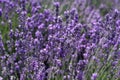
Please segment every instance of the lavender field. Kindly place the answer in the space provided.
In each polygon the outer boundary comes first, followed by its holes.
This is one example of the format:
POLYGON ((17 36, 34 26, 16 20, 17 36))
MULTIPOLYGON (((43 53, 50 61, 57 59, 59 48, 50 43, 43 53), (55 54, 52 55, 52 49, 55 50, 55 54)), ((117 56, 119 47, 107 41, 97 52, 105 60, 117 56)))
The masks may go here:
POLYGON ((120 0, 0 0, 0 80, 120 80, 120 0))

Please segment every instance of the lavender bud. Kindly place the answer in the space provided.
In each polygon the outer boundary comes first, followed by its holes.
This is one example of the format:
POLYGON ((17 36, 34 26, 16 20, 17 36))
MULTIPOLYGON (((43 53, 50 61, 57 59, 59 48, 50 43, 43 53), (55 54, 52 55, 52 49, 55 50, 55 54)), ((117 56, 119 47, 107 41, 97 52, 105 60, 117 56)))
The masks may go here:
POLYGON ((98 76, 98 74, 97 73, 93 73, 91 79, 92 80, 96 80, 98 76))
POLYGON ((0 80, 4 80, 3 79, 0 75, 0 80))
POLYGON ((0 7, 0 18, 2 15, 2 9, 0 7))
POLYGON ((59 9, 60 3, 59 2, 55 2, 54 5, 56 8, 56 19, 55 20, 57 24, 57 18, 59 14, 59 9))
POLYGON ((59 2, 54 2, 54 6, 57 8, 59 8, 60 4, 59 2))
POLYGON ((38 37, 39 37, 41 33, 38 31, 36 31, 35 36, 38 37))

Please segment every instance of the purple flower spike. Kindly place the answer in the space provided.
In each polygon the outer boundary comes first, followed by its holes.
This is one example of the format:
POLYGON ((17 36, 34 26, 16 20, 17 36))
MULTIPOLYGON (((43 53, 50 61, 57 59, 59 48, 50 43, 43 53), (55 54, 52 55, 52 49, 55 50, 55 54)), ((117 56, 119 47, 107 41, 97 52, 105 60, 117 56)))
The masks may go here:
POLYGON ((2 9, 0 7, 0 18, 2 15, 2 9))

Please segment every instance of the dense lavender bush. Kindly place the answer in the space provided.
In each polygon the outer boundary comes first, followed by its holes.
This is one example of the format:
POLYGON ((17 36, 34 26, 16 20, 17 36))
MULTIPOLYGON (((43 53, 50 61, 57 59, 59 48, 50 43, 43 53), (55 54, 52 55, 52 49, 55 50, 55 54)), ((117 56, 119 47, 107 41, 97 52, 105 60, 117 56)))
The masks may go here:
POLYGON ((50 2, 49 7, 46 5, 45 1, 33 0, 35 1, 29 0, 1 0, 0 3, 0 33, 0 80, 119 80, 120 78, 120 48, 120 11, 114 7, 110 10, 104 13, 104 15, 101 14, 101 9, 108 5, 99 4, 100 6, 96 8, 94 4, 90 1, 84 0, 71 0, 71 3, 67 4, 67 1, 56 2, 56 1, 50 2))

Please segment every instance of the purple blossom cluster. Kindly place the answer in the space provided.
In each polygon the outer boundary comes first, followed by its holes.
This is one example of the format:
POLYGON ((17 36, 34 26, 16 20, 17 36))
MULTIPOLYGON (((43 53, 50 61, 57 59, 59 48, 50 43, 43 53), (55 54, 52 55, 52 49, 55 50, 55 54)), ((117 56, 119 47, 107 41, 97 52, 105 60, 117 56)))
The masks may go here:
POLYGON ((61 10, 61 3, 57 2, 54 2, 54 9, 45 9, 43 5, 39 1, 35 0, 36 1, 28 0, 0 0, 0 15, 1 27, 7 25, 8 33, 6 36, 8 36, 7 40, 3 40, 2 31, 0 34, 0 80, 116 80, 120 79, 120 69, 119 65, 120 61, 119 56, 120 58, 120 11, 116 9, 112 10, 103 17, 101 16, 99 11, 91 6, 86 6, 88 0, 83 0, 84 2, 81 0, 75 0, 71 8, 67 10, 60 14, 61 10), (16 21, 12 20, 15 15, 17 17, 16 21), (82 3, 80 10, 77 8, 81 5, 79 4, 82 3))

